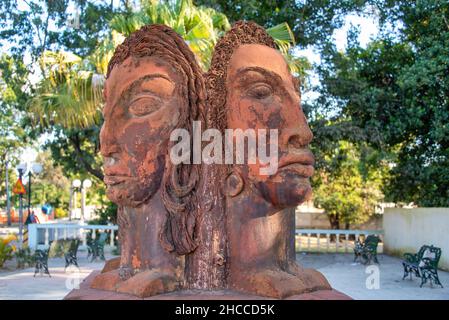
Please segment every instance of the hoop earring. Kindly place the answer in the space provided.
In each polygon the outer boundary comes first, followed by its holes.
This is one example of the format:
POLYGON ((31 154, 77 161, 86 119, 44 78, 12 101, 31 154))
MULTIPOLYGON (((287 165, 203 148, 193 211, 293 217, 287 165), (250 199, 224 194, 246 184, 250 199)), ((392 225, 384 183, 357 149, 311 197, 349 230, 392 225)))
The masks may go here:
POLYGON ((236 172, 232 172, 226 179, 226 194, 229 196, 234 197, 241 193, 244 187, 244 182, 240 174, 236 172))

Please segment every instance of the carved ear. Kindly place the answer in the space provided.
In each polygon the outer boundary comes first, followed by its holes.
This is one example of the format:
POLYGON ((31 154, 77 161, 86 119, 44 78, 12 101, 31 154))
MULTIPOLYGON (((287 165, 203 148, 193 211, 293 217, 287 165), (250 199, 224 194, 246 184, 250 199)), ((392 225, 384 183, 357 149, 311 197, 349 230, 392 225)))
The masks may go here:
POLYGON ((236 196, 243 190, 244 186, 244 182, 240 174, 236 172, 232 172, 226 179, 226 194, 229 196, 234 197, 236 196))

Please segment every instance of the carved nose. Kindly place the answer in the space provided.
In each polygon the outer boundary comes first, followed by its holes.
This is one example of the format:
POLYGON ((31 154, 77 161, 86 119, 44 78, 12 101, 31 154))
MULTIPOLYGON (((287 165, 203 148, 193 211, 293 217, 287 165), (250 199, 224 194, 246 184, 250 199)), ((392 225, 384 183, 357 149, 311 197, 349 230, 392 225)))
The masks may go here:
POLYGON ((113 166, 117 161, 114 157, 103 157, 104 166, 107 167, 113 166))
POLYGON ((100 153, 103 157, 105 166, 109 166, 114 164, 117 161, 116 156, 119 152, 120 148, 115 138, 114 133, 103 125, 100 132, 100 153))
POLYGON ((285 146, 289 149, 294 149, 298 150, 308 146, 313 139, 313 135, 310 129, 307 124, 305 126, 289 129, 284 129, 283 144, 285 146))

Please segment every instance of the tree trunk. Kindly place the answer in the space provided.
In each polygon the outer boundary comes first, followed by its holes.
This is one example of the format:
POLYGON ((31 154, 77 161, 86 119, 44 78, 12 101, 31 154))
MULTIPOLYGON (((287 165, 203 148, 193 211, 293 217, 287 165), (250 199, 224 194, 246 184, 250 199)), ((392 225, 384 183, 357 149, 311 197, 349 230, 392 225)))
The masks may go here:
MULTIPOLYGON (((328 215, 329 221, 331 225, 331 229, 335 230, 339 230, 340 228, 339 214, 335 214, 337 215, 328 215)), ((337 241, 337 239, 336 235, 332 234, 330 236, 330 241, 337 241)))
POLYGON ((335 229, 336 230, 340 229, 339 213, 335 215, 328 215, 329 220, 331 227, 331 229, 335 229))
POLYGON ((101 170, 99 169, 93 168, 91 164, 84 158, 84 156, 83 152, 81 148, 79 139, 77 135, 74 136, 70 137, 69 136, 69 140, 72 144, 74 148, 77 158, 78 162, 86 169, 86 171, 98 178, 99 180, 103 181, 104 176, 101 170))
POLYGON ((226 227, 225 204, 224 197, 219 190, 222 183, 221 179, 225 176, 220 170, 226 169, 209 166, 205 166, 203 171, 198 194, 198 202, 196 210, 198 210, 199 220, 197 218, 196 233, 199 238, 199 246, 190 254, 186 255, 186 267, 185 269, 186 287, 190 289, 199 289, 214 290, 226 288, 226 278, 227 240, 226 227))

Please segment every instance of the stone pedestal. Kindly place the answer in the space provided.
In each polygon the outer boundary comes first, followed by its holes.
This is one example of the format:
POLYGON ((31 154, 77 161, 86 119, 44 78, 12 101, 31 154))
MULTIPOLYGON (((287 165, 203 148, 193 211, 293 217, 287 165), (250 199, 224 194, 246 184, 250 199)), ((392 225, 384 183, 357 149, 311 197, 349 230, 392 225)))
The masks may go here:
MULTIPOLYGON (((73 290, 63 299, 68 300, 267 300, 265 299, 272 300, 265 297, 251 295, 229 290, 212 291, 192 290, 183 290, 154 296, 143 299, 135 296, 109 291, 94 289, 90 288, 90 285, 95 277, 101 271, 93 271, 80 285, 80 289, 73 290)), ((289 297, 285 300, 351 300, 350 297, 336 290, 320 290, 314 292, 306 293, 289 297)))

